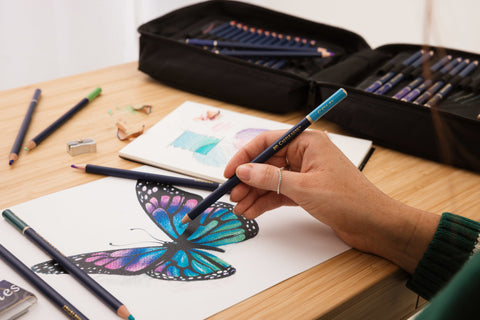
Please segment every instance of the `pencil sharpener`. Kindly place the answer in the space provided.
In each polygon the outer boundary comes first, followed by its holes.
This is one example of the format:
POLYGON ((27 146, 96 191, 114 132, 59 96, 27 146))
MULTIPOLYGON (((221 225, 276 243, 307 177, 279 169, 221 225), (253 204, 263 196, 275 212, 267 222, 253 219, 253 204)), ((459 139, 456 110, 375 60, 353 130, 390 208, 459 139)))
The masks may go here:
POLYGON ((68 153, 72 156, 75 156, 80 154, 96 152, 96 142, 91 138, 86 138, 81 140, 69 141, 67 143, 67 149, 68 153))

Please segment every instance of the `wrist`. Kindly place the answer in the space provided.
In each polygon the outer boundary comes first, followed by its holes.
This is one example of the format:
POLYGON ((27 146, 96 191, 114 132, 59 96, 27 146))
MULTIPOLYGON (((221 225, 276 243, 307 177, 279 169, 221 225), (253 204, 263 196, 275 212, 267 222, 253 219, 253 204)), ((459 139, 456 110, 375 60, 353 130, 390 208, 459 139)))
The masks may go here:
POLYGON ((440 216, 435 214, 414 208, 397 201, 390 199, 384 206, 384 212, 379 216, 380 222, 376 223, 377 231, 372 232, 376 236, 372 239, 374 242, 372 246, 375 253, 391 261, 409 273, 413 273, 418 263, 427 249, 429 244, 432 240, 440 220, 440 216))

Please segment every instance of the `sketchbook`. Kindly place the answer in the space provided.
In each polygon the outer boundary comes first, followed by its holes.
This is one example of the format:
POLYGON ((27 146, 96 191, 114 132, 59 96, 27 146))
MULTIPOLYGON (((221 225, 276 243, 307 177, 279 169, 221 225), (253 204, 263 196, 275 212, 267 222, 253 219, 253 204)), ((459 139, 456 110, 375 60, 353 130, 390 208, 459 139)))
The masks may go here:
MULTIPOLYGON (((224 167, 235 153, 243 146, 257 135, 264 131, 282 129, 290 129, 292 125, 269 120, 198 103, 187 101, 181 105, 157 123, 145 133, 119 151, 119 155, 124 158, 179 173, 207 180, 221 183, 226 180, 223 176, 224 167)), ((329 137, 356 166, 360 167, 366 159, 372 147, 372 141, 338 134, 329 133, 329 137)))
MULTIPOLYGON (((180 222, 185 210, 207 195, 207 191, 158 185, 149 182, 109 177, 45 196, 11 207, 12 211, 67 257, 77 256, 76 263, 93 272, 91 276, 125 305, 136 319, 204 319, 333 257, 351 248, 337 237, 332 230, 298 207, 280 207, 246 223, 241 216, 233 217, 231 211, 233 206, 226 195, 219 200, 211 213, 196 219, 201 226, 183 236, 180 222), (109 251, 115 253, 109 258, 105 257, 109 251)), ((42 267, 51 259, 4 219, 0 219, 0 242, 90 319, 118 319, 117 315, 97 299, 70 275, 45 273, 50 270, 42 267)), ((65 315, 50 303, 36 304, 35 313, 25 315, 25 319, 61 319, 65 315)), ((12 270, 0 262, 0 274, 14 280, 21 286, 30 286, 12 270)), ((144 165, 136 170, 165 174, 164 170, 144 165)))

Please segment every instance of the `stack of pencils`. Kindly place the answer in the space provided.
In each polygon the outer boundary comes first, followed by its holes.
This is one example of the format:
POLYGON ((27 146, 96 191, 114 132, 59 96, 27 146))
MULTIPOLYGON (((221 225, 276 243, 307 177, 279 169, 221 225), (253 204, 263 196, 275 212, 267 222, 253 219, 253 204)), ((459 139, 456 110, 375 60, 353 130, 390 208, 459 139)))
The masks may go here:
POLYGON ((328 58, 334 56, 334 53, 325 48, 316 45, 316 41, 294 36, 286 35, 279 33, 248 26, 234 21, 230 21, 222 24, 205 32, 203 36, 209 39, 192 38, 188 38, 184 41, 191 45, 198 46, 217 54, 238 57, 253 63, 277 69, 284 67, 288 60, 294 58, 328 58))

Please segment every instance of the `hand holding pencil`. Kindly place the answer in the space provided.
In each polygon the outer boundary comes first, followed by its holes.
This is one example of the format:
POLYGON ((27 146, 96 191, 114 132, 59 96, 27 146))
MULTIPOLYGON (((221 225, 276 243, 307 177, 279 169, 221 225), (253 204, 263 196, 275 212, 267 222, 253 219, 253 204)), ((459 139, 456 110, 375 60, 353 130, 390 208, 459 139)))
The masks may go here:
MULTIPOLYGON (((255 163, 262 163, 266 161, 293 140, 305 130, 313 123, 319 119, 347 96, 347 92, 342 88, 338 90, 328 98, 299 122, 250 162, 255 163)), ((188 223, 197 217, 212 204, 228 192, 240 182, 240 179, 235 175, 234 175, 215 190, 182 218, 182 223, 188 223)))

